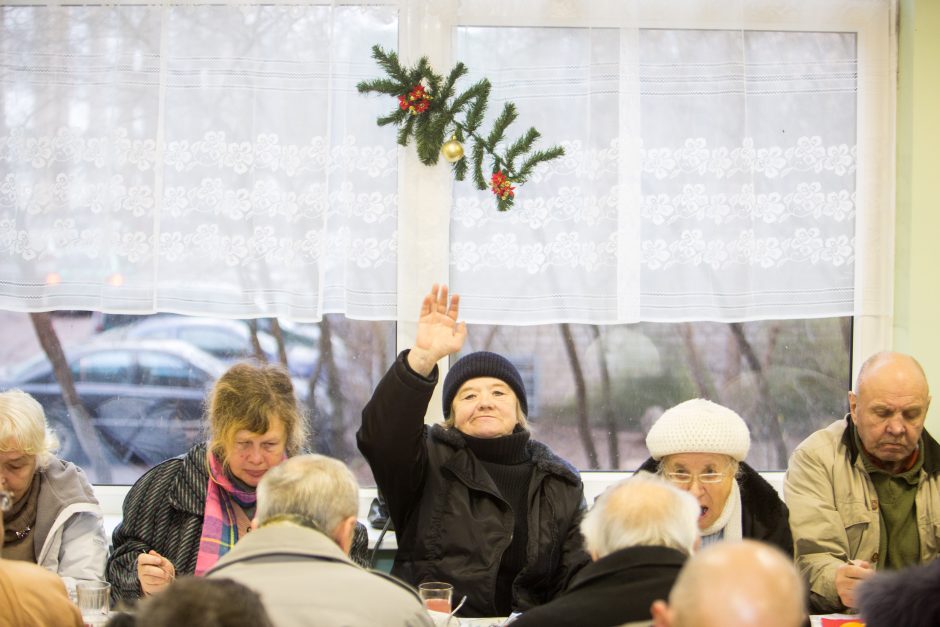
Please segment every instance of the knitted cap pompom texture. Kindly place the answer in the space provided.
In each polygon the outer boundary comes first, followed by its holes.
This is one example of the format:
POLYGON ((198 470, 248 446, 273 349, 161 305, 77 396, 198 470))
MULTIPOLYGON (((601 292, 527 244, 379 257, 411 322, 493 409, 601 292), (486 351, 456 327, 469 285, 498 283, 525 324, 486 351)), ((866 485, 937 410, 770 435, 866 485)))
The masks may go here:
POLYGON ((711 453, 726 454, 738 461, 742 461, 746 458, 750 444, 749 430, 743 419, 731 409, 704 399, 692 399, 679 404, 665 411, 652 427, 646 438, 646 443, 652 457, 657 460, 669 455, 681 453, 711 453))
POLYGON ((463 383, 471 379, 481 377, 490 377, 498 379, 506 383, 514 392, 521 406, 523 413, 528 415, 528 408, 525 387, 519 372, 509 360, 498 354, 486 351, 479 351, 467 355, 458 360, 449 370, 444 380, 442 394, 443 414, 447 416, 456 395, 463 383))

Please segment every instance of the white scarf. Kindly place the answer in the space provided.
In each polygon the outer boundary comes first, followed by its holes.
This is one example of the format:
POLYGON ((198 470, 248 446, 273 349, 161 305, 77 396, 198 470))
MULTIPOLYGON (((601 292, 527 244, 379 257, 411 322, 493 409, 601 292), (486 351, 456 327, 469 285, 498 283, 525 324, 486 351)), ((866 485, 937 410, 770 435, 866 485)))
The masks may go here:
POLYGON ((706 537, 723 532, 721 538, 729 540, 738 540, 742 539, 742 533, 741 498, 737 480, 732 479, 732 489, 727 498, 721 514, 711 526, 701 532, 704 545, 706 537))

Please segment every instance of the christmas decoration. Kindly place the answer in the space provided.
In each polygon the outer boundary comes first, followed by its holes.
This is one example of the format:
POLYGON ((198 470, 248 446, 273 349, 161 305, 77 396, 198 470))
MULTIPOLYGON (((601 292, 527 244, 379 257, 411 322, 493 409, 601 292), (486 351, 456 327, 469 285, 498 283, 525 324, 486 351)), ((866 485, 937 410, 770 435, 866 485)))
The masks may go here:
POLYGON ((402 67, 395 53, 373 45, 372 55, 388 77, 358 83, 357 88, 360 93, 377 92, 398 98, 398 108, 377 120, 379 127, 395 123, 398 127, 397 142, 406 147, 410 139, 414 139, 418 157, 424 165, 435 166, 441 154, 450 163, 456 180, 463 181, 470 167, 464 156, 464 142, 470 142, 474 184, 481 190, 491 189, 496 198, 498 211, 506 211, 512 207, 515 197, 515 190, 531 176, 536 165, 562 156, 565 152, 559 145, 543 150, 532 150, 540 134, 533 126, 511 144, 503 139, 507 129, 518 116, 513 102, 506 102, 501 113, 495 120, 489 133, 484 136, 480 130, 488 103, 491 85, 487 79, 482 79, 461 93, 455 93, 455 83, 469 71, 462 63, 457 63, 446 78, 434 72, 423 56, 413 68, 402 67), (491 176, 488 184, 483 171, 483 162, 487 157, 491 176))
POLYGON ((455 136, 452 136, 450 140, 444 143, 441 149, 441 153, 449 163, 455 163, 464 157, 465 152, 462 144, 457 140, 455 136))

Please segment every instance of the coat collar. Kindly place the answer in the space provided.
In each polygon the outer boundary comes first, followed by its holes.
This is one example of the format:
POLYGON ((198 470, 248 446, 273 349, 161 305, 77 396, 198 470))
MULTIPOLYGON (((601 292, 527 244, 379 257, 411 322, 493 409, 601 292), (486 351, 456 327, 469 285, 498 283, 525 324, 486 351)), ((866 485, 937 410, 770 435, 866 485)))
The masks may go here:
MULTIPOLYGON (((940 473, 940 444, 924 429, 921 436, 922 453, 924 457, 923 466, 923 470, 932 476, 940 473)), ((845 417, 846 426, 841 439, 841 443, 845 446, 847 455, 851 464, 854 465, 861 451, 856 444, 856 440, 854 436, 856 428, 849 412, 845 417)))
MULTIPOLYGON (((579 588, 591 585, 595 581, 613 575, 620 575, 632 569, 661 568, 675 567, 677 573, 687 559, 687 555, 673 548, 662 546, 636 546, 618 550, 590 563, 577 573, 570 583, 568 590, 573 591, 579 588)), ((642 571, 637 573, 637 578, 644 578, 646 573, 642 571)))
POLYGON ((352 567, 358 568, 334 541, 321 532, 288 522, 259 527, 245 536, 206 573, 215 573, 235 563, 250 561, 256 558, 277 556, 321 560, 347 564, 352 567))
MULTIPOLYGON (((581 485, 580 474, 571 464, 553 453, 549 447, 537 441, 530 438, 526 445, 526 449, 534 466, 539 470, 547 474, 555 476, 575 486, 581 485)), ((456 429, 448 429, 438 423, 430 427, 430 439, 442 443, 457 451, 464 451, 468 454, 471 454, 461 433, 456 429)))

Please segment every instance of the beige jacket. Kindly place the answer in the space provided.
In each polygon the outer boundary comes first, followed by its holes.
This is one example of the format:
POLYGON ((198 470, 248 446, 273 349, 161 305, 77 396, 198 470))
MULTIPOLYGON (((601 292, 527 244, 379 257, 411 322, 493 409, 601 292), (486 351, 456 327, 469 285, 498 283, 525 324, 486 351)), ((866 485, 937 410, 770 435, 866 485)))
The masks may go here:
MULTIPOLYGON (((820 613, 841 611, 845 609, 838 596, 835 586, 835 572, 840 565, 852 559, 860 559, 875 563, 879 562, 880 523, 877 493, 859 455, 854 438, 854 426, 850 417, 846 418, 812 434, 797 447, 790 459, 784 485, 784 497, 788 508, 797 565, 809 584, 811 611, 820 613)), ((915 501, 922 562, 930 561, 940 553, 940 445, 924 430, 922 437, 923 468, 915 501)))
POLYGON ((433 623, 414 590, 391 576, 364 569, 351 561, 333 541, 321 532, 289 523, 275 523, 255 530, 245 536, 206 573, 208 577, 232 579, 258 592, 273 623, 279 627, 315 626, 320 627, 373 627, 379 625, 393 627, 430 627, 433 623))

